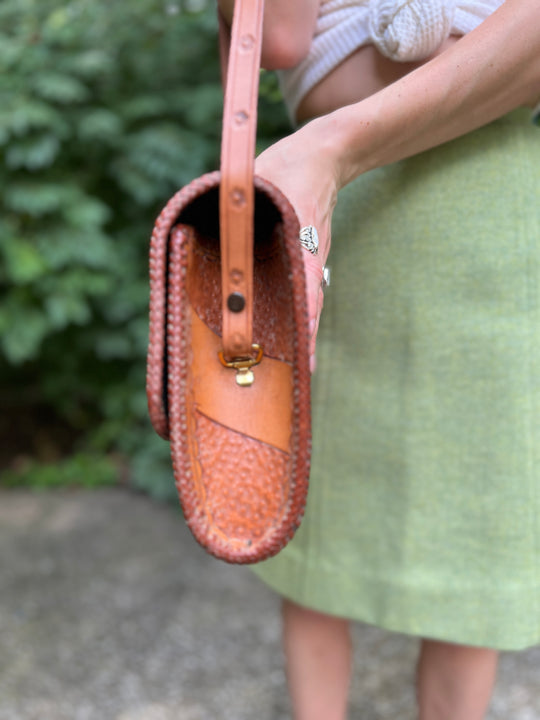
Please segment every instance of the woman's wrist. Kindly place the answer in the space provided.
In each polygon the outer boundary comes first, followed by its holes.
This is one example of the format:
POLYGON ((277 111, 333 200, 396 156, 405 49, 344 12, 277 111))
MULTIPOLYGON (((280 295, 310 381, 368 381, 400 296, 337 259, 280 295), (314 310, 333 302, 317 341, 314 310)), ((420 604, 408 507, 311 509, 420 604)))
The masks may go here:
POLYGON ((338 192, 359 175, 371 169, 377 165, 375 147, 376 135, 373 131, 374 120, 367 120, 363 109, 360 104, 339 109, 312 121, 304 127, 313 135, 306 139, 310 146, 316 148, 322 162, 328 169, 329 175, 333 177, 338 192))

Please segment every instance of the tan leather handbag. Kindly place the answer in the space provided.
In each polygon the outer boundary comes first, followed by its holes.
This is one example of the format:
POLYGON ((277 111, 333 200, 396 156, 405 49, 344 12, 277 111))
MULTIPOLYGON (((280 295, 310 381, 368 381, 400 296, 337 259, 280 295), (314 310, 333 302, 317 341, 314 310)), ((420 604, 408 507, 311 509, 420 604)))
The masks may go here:
POLYGON ((307 491, 311 439, 309 345, 305 282, 298 220, 290 203, 277 188, 253 174, 263 3, 259 0, 237 0, 228 59, 220 171, 199 177, 172 197, 158 217, 152 236, 150 254, 150 331, 147 372, 147 392, 151 419, 156 431, 170 442, 175 479, 185 518, 195 538, 212 554, 227 561, 239 563, 255 562, 277 553, 294 534, 303 514, 307 491))

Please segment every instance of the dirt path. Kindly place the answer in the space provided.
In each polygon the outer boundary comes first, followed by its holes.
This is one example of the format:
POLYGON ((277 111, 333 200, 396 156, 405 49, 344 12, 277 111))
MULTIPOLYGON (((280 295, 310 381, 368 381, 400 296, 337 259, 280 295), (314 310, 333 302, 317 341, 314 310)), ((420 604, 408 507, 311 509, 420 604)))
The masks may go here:
MULTIPOLYGON (((121 490, 40 493, 0 491, 0 720, 287 720, 289 714, 279 644, 279 608, 277 599, 244 568, 231 567, 210 558, 191 539, 176 508, 157 504, 145 497, 121 490)), ((417 641, 356 625, 356 666, 350 720, 414 720, 412 678, 417 641)), ((540 720, 540 694, 537 689, 540 648, 519 655, 504 655, 490 720, 540 720)))

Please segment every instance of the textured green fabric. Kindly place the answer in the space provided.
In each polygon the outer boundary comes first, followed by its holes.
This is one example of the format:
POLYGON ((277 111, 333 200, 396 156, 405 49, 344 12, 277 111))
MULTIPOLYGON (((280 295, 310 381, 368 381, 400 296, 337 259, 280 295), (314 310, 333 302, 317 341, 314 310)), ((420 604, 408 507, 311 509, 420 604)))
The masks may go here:
POLYGON ((313 465, 307 512, 297 536, 279 556, 256 567, 255 572, 280 593, 308 607, 406 633, 495 648, 517 649, 540 642, 540 135, 525 111, 518 111, 474 133, 409 160, 366 174, 342 192, 335 217, 331 257, 332 285, 327 292, 318 345, 318 367, 313 380, 313 465))

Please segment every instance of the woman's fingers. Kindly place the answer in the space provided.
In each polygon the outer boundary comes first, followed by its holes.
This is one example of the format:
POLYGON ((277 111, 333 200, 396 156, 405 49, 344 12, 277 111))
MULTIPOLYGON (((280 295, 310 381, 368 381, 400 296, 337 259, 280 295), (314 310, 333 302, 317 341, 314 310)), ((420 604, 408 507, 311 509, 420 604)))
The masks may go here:
POLYGON ((306 289, 309 321, 310 343, 310 368, 312 373, 315 369, 316 361, 315 357, 316 339, 324 300, 322 287, 323 283, 323 269, 320 258, 316 255, 311 254, 309 251, 303 251, 306 280, 306 289))
POLYGON ((263 152, 256 160, 256 173, 271 182, 282 191, 294 208, 302 227, 313 225, 317 230, 319 238, 318 254, 314 254, 303 248, 304 264, 306 275, 308 309, 310 321, 310 355, 312 372, 315 366, 315 343, 323 301, 322 285, 323 277, 323 266, 326 261, 330 247, 331 217, 337 201, 336 173, 333 164, 333 156, 323 152, 313 152, 314 147, 321 148, 316 127, 313 123, 309 123, 291 135, 284 138, 263 152))

